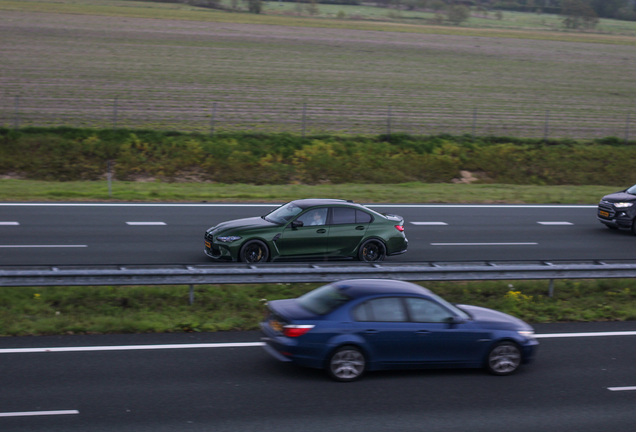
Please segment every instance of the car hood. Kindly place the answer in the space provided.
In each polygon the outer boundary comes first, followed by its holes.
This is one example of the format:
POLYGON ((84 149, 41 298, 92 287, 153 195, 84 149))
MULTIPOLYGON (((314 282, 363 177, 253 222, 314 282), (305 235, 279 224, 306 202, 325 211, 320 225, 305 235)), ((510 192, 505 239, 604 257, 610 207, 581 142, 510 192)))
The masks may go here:
POLYGON ((634 195, 624 192, 619 192, 607 195, 602 198, 603 201, 614 202, 625 202, 636 201, 636 195, 634 195))
POLYGON ((505 329, 521 331, 533 330, 531 326, 523 321, 517 318, 502 312, 482 307, 467 305, 458 305, 456 306, 465 311, 471 315, 474 321, 484 327, 494 329, 505 329))
POLYGON ((250 218, 246 218, 228 221, 220 223, 208 231, 216 234, 222 231, 224 232, 228 230, 237 229, 245 229, 258 228, 278 226, 275 223, 267 221, 261 217, 252 217, 250 218))
POLYGON ((268 308, 277 315, 288 321, 301 320, 318 319, 319 316, 302 307, 296 299, 284 299, 280 300, 268 301, 268 308))

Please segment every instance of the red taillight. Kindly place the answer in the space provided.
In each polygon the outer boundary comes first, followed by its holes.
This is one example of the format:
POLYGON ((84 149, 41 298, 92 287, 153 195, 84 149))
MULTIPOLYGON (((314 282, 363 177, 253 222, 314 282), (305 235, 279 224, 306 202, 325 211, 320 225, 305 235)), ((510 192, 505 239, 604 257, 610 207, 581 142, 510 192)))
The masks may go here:
POLYGON ((314 325, 286 325, 283 329, 283 334, 288 337, 298 337, 306 333, 314 327, 314 325))
POLYGON ((395 227, 398 231, 402 232, 404 231, 404 227, 401 225, 396 225, 395 227))

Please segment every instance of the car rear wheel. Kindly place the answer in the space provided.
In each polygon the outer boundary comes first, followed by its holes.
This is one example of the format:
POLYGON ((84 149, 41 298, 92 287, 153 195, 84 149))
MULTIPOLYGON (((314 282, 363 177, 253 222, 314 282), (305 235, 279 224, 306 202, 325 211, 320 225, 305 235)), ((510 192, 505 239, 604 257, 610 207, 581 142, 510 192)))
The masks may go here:
POLYGON ((327 370, 330 376, 337 381, 346 382, 350 382, 359 379, 364 373, 366 366, 366 361, 362 352, 357 348, 353 346, 345 346, 338 349, 330 356, 327 370))
POLYGON ((262 241, 258 240, 251 240, 244 244, 240 251, 239 257, 240 261, 248 263, 257 263, 266 262, 269 257, 269 251, 266 245, 262 241))
POLYGON ((518 346, 512 342, 501 342, 493 347, 489 353, 486 366, 489 372, 495 375, 509 375, 515 372, 519 367, 521 363, 521 352, 518 346))
POLYGON ((372 239, 364 242, 360 247, 358 253, 358 258, 360 261, 371 262, 383 261, 386 255, 386 249, 383 243, 378 240, 372 239))

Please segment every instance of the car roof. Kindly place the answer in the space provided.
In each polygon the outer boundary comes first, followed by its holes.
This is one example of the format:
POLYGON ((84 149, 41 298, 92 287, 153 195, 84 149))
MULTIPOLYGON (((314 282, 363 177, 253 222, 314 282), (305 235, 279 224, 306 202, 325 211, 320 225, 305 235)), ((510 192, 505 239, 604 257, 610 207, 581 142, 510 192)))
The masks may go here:
POLYGON ((344 280, 335 282, 331 284, 352 298, 366 297, 371 295, 394 294, 401 294, 432 295, 431 291, 418 285, 408 282, 396 280, 380 279, 354 279, 352 280, 344 280))
POLYGON ((312 198, 310 199, 304 199, 296 200, 292 201, 293 204, 299 207, 304 209, 316 206, 329 205, 349 205, 359 207, 363 207, 362 205, 355 203, 351 200, 333 199, 324 199, 312 198))

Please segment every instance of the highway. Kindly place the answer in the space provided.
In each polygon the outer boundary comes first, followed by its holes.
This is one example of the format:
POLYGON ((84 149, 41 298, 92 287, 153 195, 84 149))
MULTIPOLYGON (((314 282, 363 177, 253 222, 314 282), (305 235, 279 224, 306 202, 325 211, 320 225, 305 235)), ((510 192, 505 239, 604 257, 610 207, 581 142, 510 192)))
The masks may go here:
POLYGON ((340 430, 367 432, 422 431, 530 431, 547 430, 632 432, 636 423, 636 375, 633 368, 636 355, 636 323, 632 322, 536 324, 540 344, 537 361, 509 377, 493 377, 481 370, 441 370, 373 372, 354 383, 334 383, 321 371, 301 368, 270 358, 258 344, 258 332, 0 338, 0 431, 82 432, 255 431, 313 431, 340 430), (66 347, 67 351, 15 352, 27 348, 48 348, 66 347), (250 346, 226 346, 233 343, 246 343, 250 346))
MULTIPOLYGON (((262 215, 274 208, 277 204, 222 204, 200 203, 146 204, 0 203, 0 263, 4 265, 125 264, 206 263, 211 261, 203 253, 203 233, 207 228, 225 220, 262 215)), ((466 205, 403 204, 399 205, 368 205, 376 211, 399 214, 404 217, 409 249, 406 254, 387 258, 393 262, 495 260, 528 260, 633 259, 635 239, 629 232, 609 230, 596 220, 595 205, 466 205)))

